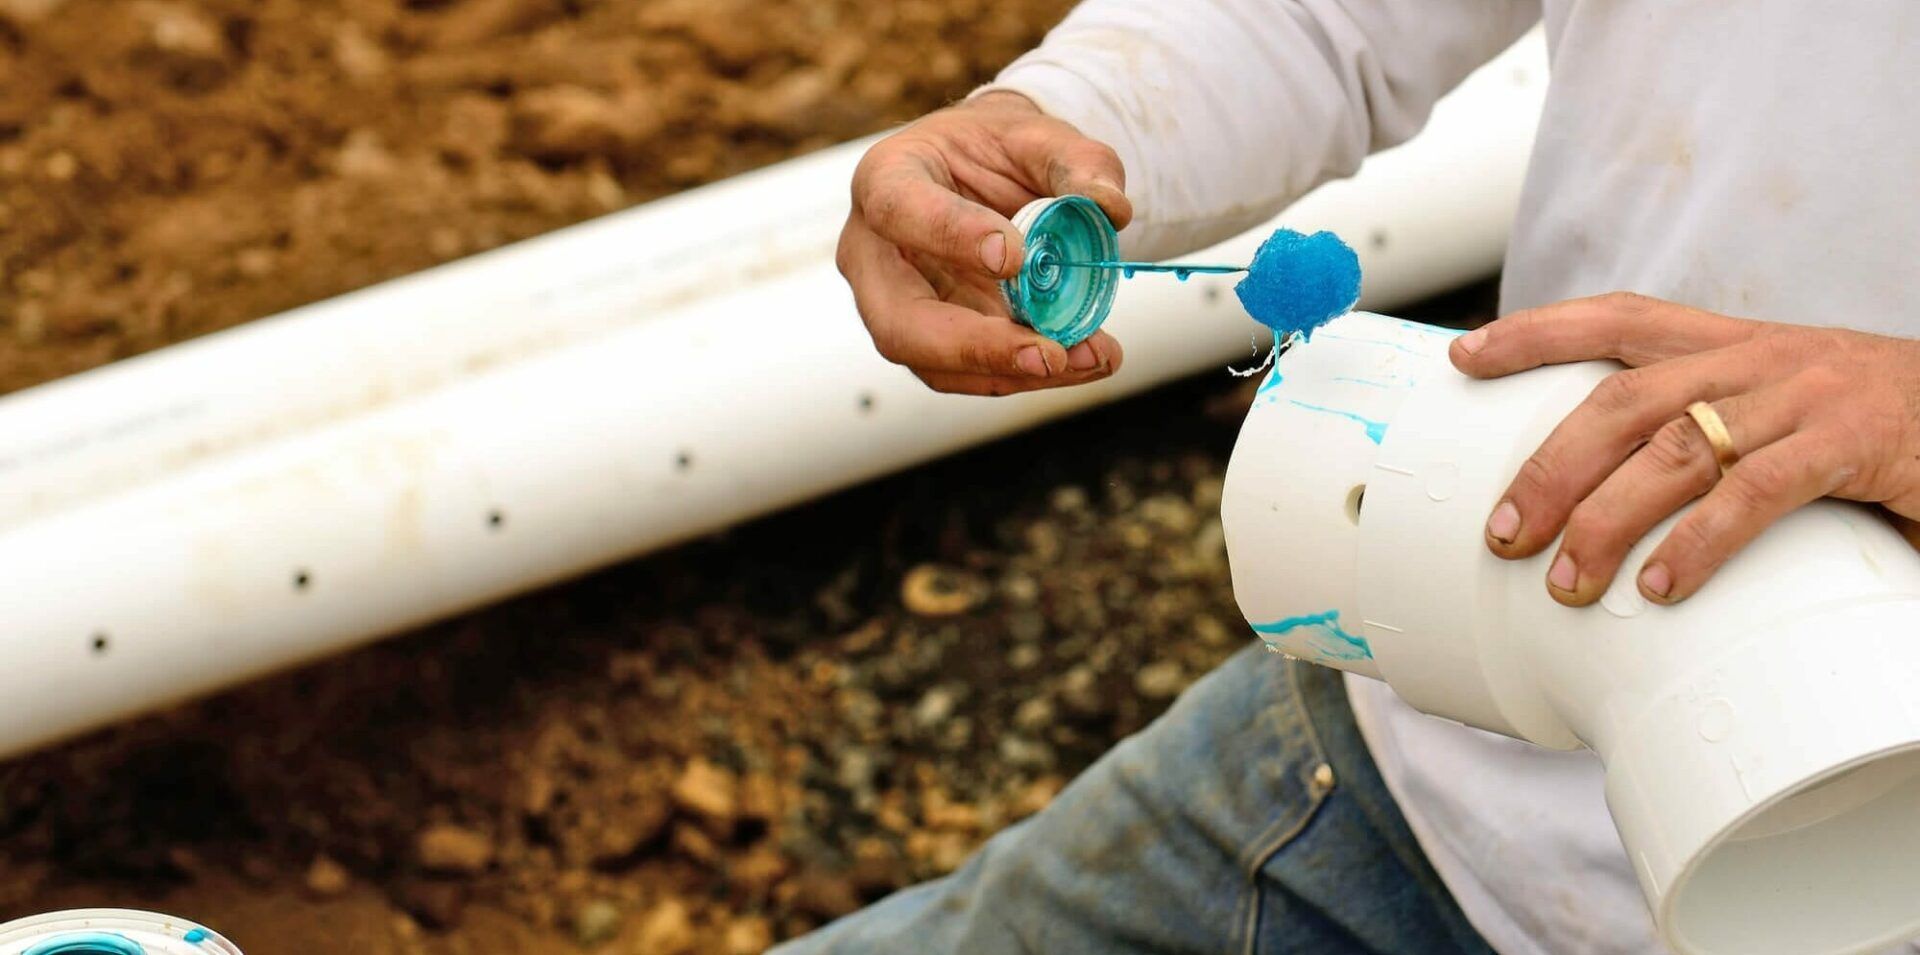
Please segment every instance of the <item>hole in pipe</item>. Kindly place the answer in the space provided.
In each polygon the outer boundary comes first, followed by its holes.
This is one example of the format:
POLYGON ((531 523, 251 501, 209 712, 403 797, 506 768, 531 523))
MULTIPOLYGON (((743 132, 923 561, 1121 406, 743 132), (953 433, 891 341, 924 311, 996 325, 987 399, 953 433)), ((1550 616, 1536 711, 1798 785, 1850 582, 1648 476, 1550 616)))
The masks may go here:
POLYGON ((1345 511, 1350 522, 1357 525, 1360 519, 1366 487, 1363 483, 1352 487, 1347 495, 1345 503, 1345 511))
POLYGON ((503 511, 498 509, 490 510, 487 516, 487 525, 489 529, 497 531, 503 528, 505 521, 505 516, 503 511))
POLYGON ((864 392, 859 395, 857 403, 859 410, 863 413, 871 413, 874 409, 876 403, 874 395, 870 392, 864 392))
POLYGON ((110 642, 109 637, 104 631, 94 633, 91 639, 91 648, 93 653, 97 655, 103 655, 108 651, 110 642))
POLYGON ((297 569, 292 579, 294 590, 303 592, 307 590, 311 583, 311 574, 305 569, 297 569))
POLYGON ((682 451, 676 457, 675 461, 676 469, 682 472, 689 471, 693 464, 693 458, 691 452, 687 451, 682 451))

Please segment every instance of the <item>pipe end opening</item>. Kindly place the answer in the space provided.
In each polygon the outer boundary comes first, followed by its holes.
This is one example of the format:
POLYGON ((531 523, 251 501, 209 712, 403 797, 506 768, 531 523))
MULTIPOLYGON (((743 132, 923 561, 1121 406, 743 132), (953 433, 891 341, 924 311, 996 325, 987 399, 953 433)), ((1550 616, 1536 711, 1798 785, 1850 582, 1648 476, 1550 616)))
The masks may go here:
POLYGON ((1676 882, 1667 901, 1673 941, 1689 955, 1827 955, 1874 951, 1920 933, 1920 803, 1920 744, 1912 744, 1869 757, 1812 779, 1761 806, 1719 836, 1676 882))

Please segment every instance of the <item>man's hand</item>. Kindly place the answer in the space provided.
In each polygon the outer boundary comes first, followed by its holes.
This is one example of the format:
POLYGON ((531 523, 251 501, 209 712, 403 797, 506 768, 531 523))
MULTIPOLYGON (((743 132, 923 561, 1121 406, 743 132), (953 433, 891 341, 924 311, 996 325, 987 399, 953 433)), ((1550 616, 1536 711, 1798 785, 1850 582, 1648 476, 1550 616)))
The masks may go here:
POLYGON ((854 291, 857 307, 881 355, 908 368, 936 391, 998 395, 1090 381, 1110 375, 1122 362, 1121 348, 1103 331, 1068 350, 1011 320, 997 282, 1017 274, 1024 259, 1021 238, 1007 217, 1035 198, 1081 193, 1096 201, 1119 229, 1132 218, 1120 161, 1112 149, 1045 115, 1023 96, 996 91, 929 115, 875 145, 863 158, 853 180, 852 211, 840 238, 837 263, 854 291))
POLYGON ((1455 341, 1450 358, 1461 371, 1478 378, 1497 377, 1548 364, 1614 357, 1631 367, 1606 378, 1525 463, 1487 523, 1486 536, 1493 553, 1509 559, 1536 555, 1566 529, 1546 582, 1554 600, 1576 606, 1592 603, 1605 592, 1629 549, 1656 524, 1696 498, 1704 498, 1652 552, 1639 574, 1638 589, 1650 600, 1669 604, 1694 594, 1721 564, 1781 516, 1823 495, 1881 504, 1907 522, 1920 517, 1920 341, 1738 319, 1629 294, 1613 294, 1516 312, 1455 341), (1708 401, 1724 421, 1741 458, 1722 476, 1707 438, 1684 410, 1695 400, 1708 401))

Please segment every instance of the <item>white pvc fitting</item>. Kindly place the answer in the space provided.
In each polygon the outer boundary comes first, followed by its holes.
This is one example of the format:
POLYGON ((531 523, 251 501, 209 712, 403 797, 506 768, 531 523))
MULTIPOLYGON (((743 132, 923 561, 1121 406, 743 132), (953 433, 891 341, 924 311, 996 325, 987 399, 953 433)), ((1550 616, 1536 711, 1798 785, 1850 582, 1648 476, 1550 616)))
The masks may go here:
POLYGON ((1673 608, 1647 604, 1633 584, 1641 564, 1674 522, 1661 524, 1635 548, 1598 606, 1575 609, 1551 601, 1543 583, 1551 548, 1532 560, 1502 562, 1484 548, 1482 524, 1519 466, 1559 420, 1618 366, 1599 362, 1548 368, 1496 381, 1474 381, 1452 369, 1445 356, 1449 333, 1373 314, 1351 314, 1281 357, 1250 412, 1228 470, 1223 508, 1236 596, 1245 615, 1274 647, 1299 657, 1384 680, 1418 710, 1554 748, 1592 747, 1606 765, 1606 798, 1663 938, 1680 953, 1814 955, 1871 951, 1920 933, 1920 556, 1870 508, 1827 500, 1790 514, 1725 565, 1699 593, 1673 608))

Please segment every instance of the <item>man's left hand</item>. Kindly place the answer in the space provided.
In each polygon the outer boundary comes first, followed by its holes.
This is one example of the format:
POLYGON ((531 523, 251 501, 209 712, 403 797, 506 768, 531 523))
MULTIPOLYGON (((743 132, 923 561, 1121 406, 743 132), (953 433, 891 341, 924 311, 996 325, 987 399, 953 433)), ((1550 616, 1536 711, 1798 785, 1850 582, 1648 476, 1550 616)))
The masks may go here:
POLYGON ((1604 380, 1556 429, 1524 465, 1488 520, 1485 537, 1494 554, 1511 559, 1536 555, 1566 531, 1546 578, 1550 595, 1564 605, 1590 605, 1606 591, 1630 548, 1658 523, 1698 497, 1701 503, 1679 521, 1644 563, 1637 582, 1642 595, 1658 603, 1674 603, 1697 592, 1721 564, 1783 515, 1824 495, 1880 504, 1904 519, 1920 519, 1920 340, 1734 318, 1631 294, 1617 293, 1516 312, 1455 340, 1449 357, 1462 372, 1489 379, 1549 364, 1611 358, 1630 366, 1604 380), (1714 450, 1686 408, 1695 401, 1708 401, 1726 426, 1739 459, 1722 475, 1714 450))

